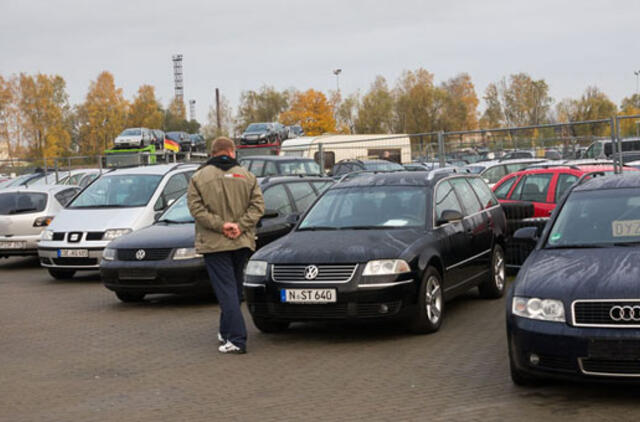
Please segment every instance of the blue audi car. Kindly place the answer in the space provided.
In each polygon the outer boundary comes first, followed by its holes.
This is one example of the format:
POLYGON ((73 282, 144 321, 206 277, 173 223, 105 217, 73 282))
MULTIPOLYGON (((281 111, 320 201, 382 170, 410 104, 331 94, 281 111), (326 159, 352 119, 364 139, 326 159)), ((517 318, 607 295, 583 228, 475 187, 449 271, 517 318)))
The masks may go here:
POLYGON ((534 251, 527 259, 509 293, 507 305, 507 331, 512 382, 519 385, 535 384, 544 378, 571 378, 575 379, 640 381, 640 175, 626 174, 591 179, 573 187, 557 209, 541 235, 533 227, 521 228, 513 236, 522 240, 538 241, 534 251))

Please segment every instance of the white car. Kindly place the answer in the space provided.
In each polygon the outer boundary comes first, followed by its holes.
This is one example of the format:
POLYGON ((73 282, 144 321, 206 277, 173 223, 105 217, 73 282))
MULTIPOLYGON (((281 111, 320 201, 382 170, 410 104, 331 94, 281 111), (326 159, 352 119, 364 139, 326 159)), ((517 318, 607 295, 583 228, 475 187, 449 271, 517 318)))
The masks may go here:
POLYGON ((463 169, 467 169, 469 173, 480 175, 491 188, 506 175, 519 171, 533 164, 548 161, 543 159, 511 159, 509 160, 498 160, 479 162, 465 166, 463 169))
POLYGON ((32 255, 37 255, 37 244, 42 232, 64 208, 64 207, 79 191, 79 187, 60 185, 46 185, 35 187, 16 187, 6 189, 0 192, 0 257, 32 255))
POLYGON ((191 175, 195 172, 198 166, 189 164, 166 164, 115 170, 104 174, 86 188, 63 210, 43 233, 38 246, 38 253, 41 265, 47 268, 52 277, 59 279, 71 278, 77 270, 98 270, 104 249, 110 241, 130 232, 151 225, 160 214, 178 198, 186 192, 191 175))
POLYGON ((116 148, 143 148, 150 145, 155 141, 155 137, 150 129, 144 128, 127 128, 117 136, 114 142, 116 148))

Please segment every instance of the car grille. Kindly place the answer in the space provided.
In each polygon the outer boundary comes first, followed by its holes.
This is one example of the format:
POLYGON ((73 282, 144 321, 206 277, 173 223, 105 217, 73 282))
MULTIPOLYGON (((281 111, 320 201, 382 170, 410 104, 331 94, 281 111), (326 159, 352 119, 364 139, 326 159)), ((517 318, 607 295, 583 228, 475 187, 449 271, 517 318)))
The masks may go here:
POLYGON ((137 249, 118 249, 117 252, 119 260, 124 261, 154 261, 167 259, 172 249, 170 248, 153 248, 147 249, 139 248, 137 249), (136 258, 136 253, 140 250, 144 250, 145 254, 144 258, 140 260, 136 258))
POLYGON ((257 316, 281 318, 286 319, 312 320, 321 319, 343 319, 349 317, 367 318, 382 317, 397 314, 403 302, 399 301, 387 303, 370 303, 316 304, 312 305, 298 304, 266 303, 254 303, 250 305, 251 312, 257 316), (385 313, 380 312, 381 305, 386 305, 387 309, 385 313))
POLYGON ((118 274, 120 280, 153 280, 157 277, 157 273, 155 269, 141 269, 132 268, 128 269, 119 269, 118 274))
POLYGON ((97 258, 53 258, 52 260, 54 264, 58 265, 67 266, 92 266, 97 265, 97 258))
POLYGON ((630 327, 640 327, 640 299, 631 301, 610 300, 594 301, 575 301, 572 306, 573 318, 573 325, 578 326, 619 327, 619 328, 630 327), (622 319, 618 320, 613 319, 610 314, 613 307, 632 307, 630 308, 623 308, 629 311, 635 307, 635 315, 628 314, 624 317, 629 320, 622 319))
POLYGON ((89 241, 95 241, 102 240, 103 236, 104 236, 104 232, 87 232, 86 236, 86 240, 89 241))
POLYGON ((350 281, 353 277, 357 268, 357 264, 316 265, 318 272, 317 276, 313 279, 305 279, 305 271, 310 265, 282 265, 278 264, 272 266, 272 277, 274 281, 288 283, 306 282, 307 283, 321 282, 334 283, 344 283, 350 281))
POLYGON ((54 232, 53 235, 52 240, 55 241, 62 241, 64 240, 65 232, 54 232))
POLYGON ((609 375, 632 376, 640 376, 640 360, 622 360, 600 359, 581 359, 582 371, 596 375, 609 375))

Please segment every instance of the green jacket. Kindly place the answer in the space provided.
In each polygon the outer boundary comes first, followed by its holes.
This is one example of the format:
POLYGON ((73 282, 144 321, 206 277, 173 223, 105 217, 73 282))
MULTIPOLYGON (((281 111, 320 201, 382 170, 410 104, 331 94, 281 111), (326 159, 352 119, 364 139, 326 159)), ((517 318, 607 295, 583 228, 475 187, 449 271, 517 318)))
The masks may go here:
POLYGON ((195 220, 195 246, 198 253, 209 253, 227 251, 248 248, 255 250, 256 225, 264 212, 264 201, 261 190, 254 175, 241 166, 235 166, 226 171, 212 165, 205 165, 192 176, 188 189, 188 207, 195 220), (228 239, 222 232, 222 227, 225 222, 237 223, 243 232, 237 239, 228 239))

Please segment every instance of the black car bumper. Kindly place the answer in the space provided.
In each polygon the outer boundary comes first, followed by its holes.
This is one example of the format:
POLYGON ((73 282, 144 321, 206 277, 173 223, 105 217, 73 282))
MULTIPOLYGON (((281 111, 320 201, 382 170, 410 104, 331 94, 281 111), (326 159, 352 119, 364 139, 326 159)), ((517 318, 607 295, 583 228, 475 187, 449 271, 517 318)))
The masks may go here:
POLYGON ((640 382, 640 329, 596 328, 586 328, 574 327, 564 323, 539 321, 515 316, 509 314, 507 318, 507 330, 511 362, 517 370, 536 377, 575 379, 598 381, 627 381, 640 382))
POLYGON ((371 320, 401 318, 412 312, 415 308, 418 288, 413 278, 408 277, 398 280, 381 280, 379 284, 362 284, 361 279, 357 277, 349 282, 342 284, 286 283, 277 283, 271 280, 265 283, 263 279, 247 276, 244 283, 246 300, 249 310, 254 318, 261 318, 280 321, 357 320, 371 320), (305 303, 288 303, 281 301, 282 289, 336 289, 336 303, 311 304, 305 303))
POLYGON ((208 292, 212 291, 205 265, 201 258, 181 261, 170 260, 141 262, 137 261, 102 261, 100 268, 101 277, 105 287, 113 291, 121 292, 142 293, 189 293, 208 292))

